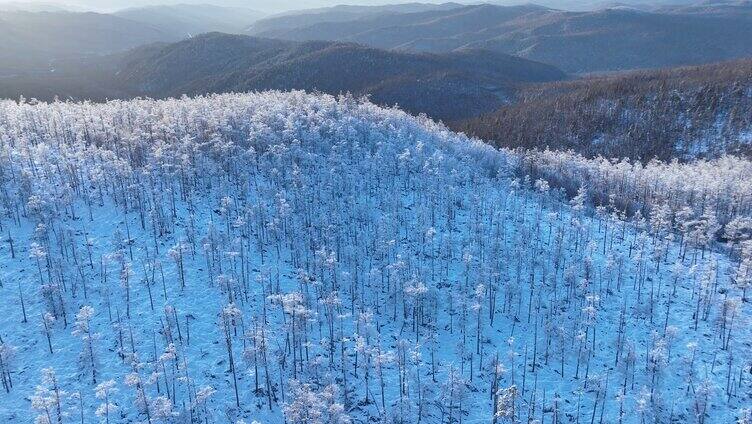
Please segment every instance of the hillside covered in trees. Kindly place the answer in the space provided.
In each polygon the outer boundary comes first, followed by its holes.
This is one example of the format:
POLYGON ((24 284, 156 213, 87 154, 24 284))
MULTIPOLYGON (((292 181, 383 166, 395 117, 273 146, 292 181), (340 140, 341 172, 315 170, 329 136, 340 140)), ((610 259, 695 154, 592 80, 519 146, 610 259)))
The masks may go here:
POLYGON ((515 101, 491 114, 452 124, 453 128, 509 148, 572 150, 587 157, 628 158, 646 162, 653 158, 691 160, 697 158, 716 158, 726 154, 749 156, 752 151, 752 59, 710 65, 590 77, 571 81, 528 86, 519 92, 515 101))
MULTIPOLYGON (((162 100, 113 101, 101 104, 0 102, 0 311, 0 421, 5 423, 132 422, 163 423, 351 423, 546 422, 550 423, 751 422, 752 378, 749 287, 752 282, 751 164, 746 160, 622 169, 622 179, 595 172, 568 198, 556 182, 522 157, 451 132, 442 125, 349 97, 267 92, 162 100), (709 183, 691 192, 680 178, 690 175, 709 183), (611 195, 604 205, 595 197, 606 188, 611 195)), ((557 155, 559 167, 584 167, 570 157, 557 155)))
POLYGON ((327 42, 294 42, 218 33, 208 33, 175 43, 148 45, 120 54, 84 61, 69 61, 61 64, 54 76, 23 76, 0 79, 0 97, 52 100, 56 97, 100 101, 112 98, 130 98, 142 96, 157 98, 214 93, 261 91, 270 89, 319 91, 331 94, 351 93, 356 96, 370 96, 374 103, 389 106, 398 105, 403 109, 414 114, 426 113, 434 119, 449 120, 465 119, 494 111, 509 100, 524 83, 556 81, 566 78, 565 74, 555 67, 504 54, 480 50, 470 50, 439 54, 409 53, 382 50, 349 43, 327 42))

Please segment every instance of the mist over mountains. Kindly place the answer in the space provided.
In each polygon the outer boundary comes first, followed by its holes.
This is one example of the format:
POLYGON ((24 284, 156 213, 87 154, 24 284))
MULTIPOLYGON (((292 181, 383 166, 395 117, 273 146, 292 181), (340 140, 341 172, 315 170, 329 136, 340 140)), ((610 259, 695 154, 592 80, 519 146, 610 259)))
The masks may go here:
POLYGON ((92 11, 100 13, 110 13, 125 9, 169 5, 203 5, 210 4, 216 6, 230 8, 247 8, 264 11, 268 13, 279 13, 295 9, 320 7, 330 5, 326 0, 280 0, 273 2, 265 0, 178 0, 174 2, 166 2, 158 0, 62 0, 58 1, 52 0, 13 0, 6 2, 0 1, 0 10, 7 4, 17 9, 30 10, 35 10, 41 7, 48 8, 62 9, 72 11, 92 11))
POLYGON ((122 18, 145 23, 171 34, 181 37, 189 37, 209 32, 240 33, 247 29, 250 24, 266 14, 254 9, 242 7, 223 7, 206 4, 181 4, 179 5, 164 5, 148 6, 124 9, 114 13, 114 15, 122 18))
POLYGON ((180 39, 175 35, 150 25, 106 14, 59 12, 0 12, 0 75, 25 71, 46 71, 54 69, 54 60, 73 57, 85 57, 112 53, 159 41, 180 39))

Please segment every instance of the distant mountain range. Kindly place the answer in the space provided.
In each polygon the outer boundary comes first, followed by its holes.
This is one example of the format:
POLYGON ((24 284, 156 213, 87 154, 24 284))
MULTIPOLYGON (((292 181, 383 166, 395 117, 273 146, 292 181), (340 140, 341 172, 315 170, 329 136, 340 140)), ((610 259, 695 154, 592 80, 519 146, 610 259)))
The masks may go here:
POLYGON ((554 65, 568 72, 579 73, 698 64, 730 59, 752 55, 752 1, 734 3, 718 3, 689 6, 665 6, 649 11, 618 7, 586 12, 569 12, 533 5, 512 6, 508 7, 485 4, 459 7, 453 6, 418 11, 367 14, 342 21, 342 14, 336 10, 303 13, 296 16, 297 25, 290 25, 290 17, 271 17, 257 22, 248 29, 252 35, 301 41, 310 40, 333 40, 359 43, 385 49, 439 53, 469 48, 480 48, 514 55, 554 65))
POLYGON ((651 71, 644 71, 529 86, 519 92, 516 101, 491 114, 463 122, 452 123, 453 128, 505 147, 565 150, 572 150, 585 155, 649 160, 656 157, 663 160, 679 159, 712 158, 728 154, 752 156, 752 58, 716 64, 651 71))
POLYGON ((184 4, 168 6, 156 6, 126 9, 112 14, 88 12, 72 12, 55 9, 54 5, 29 5, 35 12, 23 10, 22 3, 8 3, 0 7, 0 78, 21 73, 35 73, 46 72, 56 69, 60 60, 106 55, 157 42, 173 42, 206 32, 218 31, 232 33, 241 33, 264 14, 251 9, 184 4))
POLYGON ((49 77, 0 79, 0 97, 15 97, 19 95, 48 99, 56 95, 99 100, 103 98, 144 96, 161 97, 221 92, 301 89, 335 94, 348 92, 358 96, 369 95, 374 102, 386 105, 397 105, 413 113, 425 113, 434 118, 446 120, 457 120, 493 111, 508 101, 522 84, 565 79, 566 75, 555 67, 500 53, 478 50, 465 50, 442 54, 412 53, 382 50, 349 43, 329 42, 294 42, 216 33, 209 33, 176 43, 151 45, 120 54, 81 63, 70 61, 61 64, 55 80, 49 77), (84 75, 88 85, 78 80, 76 75, 84 75), (80 87, 86 87, 79 96, 75 93, 80 87), (18 87, 24 87, 24 92, 13 92, 18 87), (97 94, 95 86, 103 87, 97 94))
POLYGON ((0 77, 27 72, 46 72, 56 68, 60 59, 112 54, 156 42, 174 42, 206 32, 242 33, 263 38, 275 38, 293 41, 335 41, 360 44, 387 50, 413 52, 446 53, 470 49, 479 49, 517 56, 555 66, 569 73, 585 73, 700 64, 752 56, 752 1, 653 6, 649 11, 622 6, 585 12, 568 12, 535 5, 507 6, 484 4, 466 6, 459 3, 430 4, 412 3, 382 6, 340 6, 287 13, 264 18, 263 13, 247 8, 185 4, 131 8, 108 14, 103 13, 58 11, 53 4, 34 6, 39 12, 18 11, 22 3, 11 3, 0 9, 0 77))
MULTIPOLYGON (((667 6, 688 5, 697 3, 697 0, 591 0, 536 0, 535 4, 554 9, 570 11, 590 11, 602 9, 619 7, 651 11, 667 6)), ((486 3, 502 6, 517 6, 531 3, 523 0, 491 0, 486 3)), ((471 1, 465 4, 473 4, 471 1)))

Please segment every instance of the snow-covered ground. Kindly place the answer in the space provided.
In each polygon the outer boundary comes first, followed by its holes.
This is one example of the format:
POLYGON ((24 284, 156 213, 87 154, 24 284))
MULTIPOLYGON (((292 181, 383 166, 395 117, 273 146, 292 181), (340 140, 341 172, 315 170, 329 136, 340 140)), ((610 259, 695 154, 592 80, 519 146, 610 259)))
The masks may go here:
MULTIPOLYGON (((727 247, 701 241, 695 224, 686 234, 669 231, 679 218, 669 213, 632 224, 617 220, 618 210, 590 210, 587 190, 570 202, 544 182, 511 177, 507 155, 429 121, 347 98, 270 92, 250 95, 218 95, 193 99, 76 104, 0 105, 0 182, 3 207, 0 250, 0 369, 5 374, 0 392, 0 423, 114 422, 301 423, 388 422, 731 423, 748 418, 752 399, 750 303, 742 300, 742 289, 752 276, 752 249, 740 243, 727 247)), ((703 234, 723 232, 711 222, 703 234)))

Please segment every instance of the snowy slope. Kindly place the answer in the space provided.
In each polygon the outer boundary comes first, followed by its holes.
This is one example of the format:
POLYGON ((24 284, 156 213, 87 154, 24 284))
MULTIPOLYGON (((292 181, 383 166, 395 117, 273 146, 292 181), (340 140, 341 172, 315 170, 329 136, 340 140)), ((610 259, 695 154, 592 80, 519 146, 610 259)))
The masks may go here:
MULTIPOLYGON (((348 98, 271 92, 162 101, 140 100, 102 104, 0 104, 0 155, 3 241, 0 245, 0 366, 6 386, 0 393, 0 422, 186 422, 232 423, 459 422, 495 422, 735 422, 751 403, 749 303, 740 301, 752 267, 752 249, 738 244, 728 249, 706 248, 697 237, 679 237, 659 224, 650 227, 617 221, 618 211, 592 216, 585 193, 567 205, 546 183, 512 179, 505 154, 425 120, 348 98)), ((668 216, 650 222, 675 221, 668 216)))

